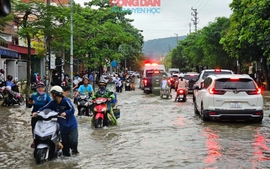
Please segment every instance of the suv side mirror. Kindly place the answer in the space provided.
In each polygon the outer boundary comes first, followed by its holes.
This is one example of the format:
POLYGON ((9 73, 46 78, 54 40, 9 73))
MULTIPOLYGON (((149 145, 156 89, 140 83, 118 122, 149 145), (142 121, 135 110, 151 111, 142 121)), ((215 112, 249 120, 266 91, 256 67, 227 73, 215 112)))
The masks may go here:
POLYGON ((0 0, 0 17, 6 17, 11 11, 11 4, 10 0, 0 0))

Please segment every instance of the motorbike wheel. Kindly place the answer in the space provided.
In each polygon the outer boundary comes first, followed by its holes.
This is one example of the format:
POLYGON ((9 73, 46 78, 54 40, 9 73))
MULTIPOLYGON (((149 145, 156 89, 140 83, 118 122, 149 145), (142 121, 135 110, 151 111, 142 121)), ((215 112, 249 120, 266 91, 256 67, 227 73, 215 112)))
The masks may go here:
POLYGON ((20 101, 21 103, 24 102, 24 98, 21 94, 20 101))
POLYGON ((43 164, 41 163, 45 162, 46 152, 47 152, 47 148, 43 149, 37 149, 36 154, 35 158, 36 156, 36 164, 43 164))
POLYGON ((95 119, 95 128, 102 128, 103 126, 103 119, 101 118, 97 119, 95 119))

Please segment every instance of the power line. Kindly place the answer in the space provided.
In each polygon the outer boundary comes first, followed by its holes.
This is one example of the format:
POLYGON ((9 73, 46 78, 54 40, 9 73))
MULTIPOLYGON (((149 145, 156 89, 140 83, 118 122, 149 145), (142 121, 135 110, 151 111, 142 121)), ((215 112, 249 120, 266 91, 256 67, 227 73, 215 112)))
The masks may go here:
POLYGON ((197 8, 198 8, 203 4, 204 0, 202 0, 202 1, 197 8))
POLYGON ((192 6, 194 6, 201 0, 199 0, 192 6))
POLYGON ((201 12, 209 1, 210 0, 207 0, 203 7, 202 8, 199 12, 201 12))

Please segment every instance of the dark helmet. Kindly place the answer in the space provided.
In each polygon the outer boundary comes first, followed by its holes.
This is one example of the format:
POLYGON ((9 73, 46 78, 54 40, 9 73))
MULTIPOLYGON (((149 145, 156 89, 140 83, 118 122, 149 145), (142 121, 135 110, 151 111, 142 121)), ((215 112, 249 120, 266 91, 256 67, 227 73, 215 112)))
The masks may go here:
POLYGON ((12 81, 13 77, 14 76, 8 75, 7 78, 7 80, 12 81))
POLYGON ((4 74, 5 73, 4 69, 0 69, 0 73, 4 74))
POLYGON ((56 85, 57 86, 53 86, 50 91, 50 93, 54 94, 58 96, 63 96, 63 90, 60 86, 56 85))
POLYGON ((43 82, 39 82, 37 85, 37 89, 39 87, 45 87, 45 84, 43 82))

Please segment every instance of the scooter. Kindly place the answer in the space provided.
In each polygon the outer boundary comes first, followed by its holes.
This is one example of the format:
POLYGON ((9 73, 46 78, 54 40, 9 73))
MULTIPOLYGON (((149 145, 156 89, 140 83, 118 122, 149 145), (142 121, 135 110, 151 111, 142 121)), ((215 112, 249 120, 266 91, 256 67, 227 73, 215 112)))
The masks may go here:
POLYGON ((125 91, 130 91, 131 89, 130 83, 130 79, 127 79, 125 83, 125 91))
POLYGON ((61 82, 61 86, 64 91, 68 91, 70 88, 70 86, 68 86, 68 82, 65 80, 61 82))
POLYGON ((108 124, 112 125, 116 125, 117 124, 116 117, 114 116, 112 108, 111 107, 108 113, 107 110, 107 98, 99 97, 93 101, 94 105, 94 114, 93 121, 95 128, 101 128, 107 125, 108 124), (105 122, 105 118, 106 114, 108 116, 107 120, 109 121, 105 122))
POLYGON ((1 80, 0 81, 0 87, 6 86, 6 85, 5 81, 1 80))
POLYGON ((4 97, 5 86, 1 86, 3 87, 0 87, 0 100, 5 98, 4 97))
POLYGON ((34 157, 36 161, 36 164, 40 164, 48 160, 50 160, 59 157, 61 154, 61 148, 63 148, 62 144, 59 142, 61 141, 60 128, 58 121, 57 123, 57 118, 64 118, 64 117, 57 115, 60 113, 50 110, 51 109, 46 109, 40 112, 39 112, 35 118, 39 118, 35 126, 34 131, 34 146, 35 144, 34 151, 34 157))
POLYGON ((170 95, 170 91, 169 93, 170 88, 168 86, 164 89, 161 89, 161 98, 164 99, 168 99, 170 95))
POLYGON ((187 98, 186 97, 186 89, 180 88, 178 89, 177 90, 177 96, 178 94, 177 101, 180 102, 186 102, 187 98))
POLYGON ((90 98, 88 94, 81 94, 83 95, 79 95, 78 98, 77 104, 78 108, 78 116, 89 116, 89 107, 91 103, 91 96, 90 98))
POLYGON ((11 89, 9 86, 7 86, 4 91, 4 101, 2 105, 8 106, 17 104, 19 105, 24 101, 24 97, 19 93, 12 90, 11 89))

